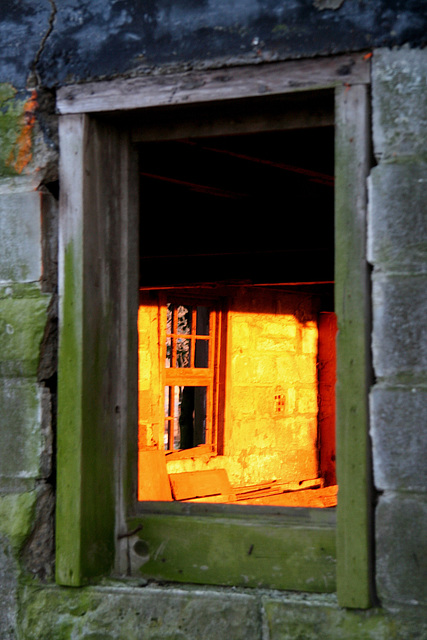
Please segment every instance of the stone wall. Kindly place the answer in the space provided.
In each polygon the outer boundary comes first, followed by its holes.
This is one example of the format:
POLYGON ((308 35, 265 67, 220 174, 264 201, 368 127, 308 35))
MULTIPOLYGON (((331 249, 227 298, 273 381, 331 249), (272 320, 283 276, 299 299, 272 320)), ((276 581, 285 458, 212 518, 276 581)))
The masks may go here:
POLYGON ((40 580, 53 579, 53 515, 54 511, 53 476, 53 437, 52 422, 54 418, 56 362, 55 357, 55 297, 56 275, 52 265, 55 261, 56 234, 54 230, 57 209, 54 197, 45 189, 37 190, 53 161, 52 155, 44 146, 40 130, 35 123, 34 112, 37 106, 34 94, 30 93, 27 101, 17 99, 15 89, 4 83, 0 88, 0 227, 1 241, 0 266, 0 566, 0 637, 5 639, 14 638, 19 604, 17 598, 18 586, 24 577, 36 576, 40 580))
POLYGON ((427 51, 406 49, 375 51, 373 57, 372 113, 375 165, 369 181, 369 260, 373 266, 372 289, 374 386, 371 395, 371 428, 374 481, 379 497, 375 509, 377 607, 366 612, 339 609, 335 597, 245 590, 146 585, 143 581, 109 581, 80 590, 55 587, 52 576, 55 385, 55 237, 56 202, 51 184, 56 177, 54 145, 46 144, 40 124, 33 122, 34 98, 30 93, 24 101, 9 84, 0 85, 0 222, 2 250, 0 256, 0 637, 5 640, 146 638, 152 640, 223 638, 257 640, 279 640, 327 638, 345 640, 415 640, 427 638, 426 608, 427 604, 427 523, 426 350, 427 218, 427 140, 427 51))
POLYGON ((372 346, 376 382, 371 394, 371 429, 375 486, 380 493, 376 514, 376 558, 378 595, 385 604, 414 603, 427 604, 427 492, 427 326, 426 322, 427 254, 427 52, 405 49, 398 51, 383 50, 375 54, 373 69, 373 144, 377 165, 372 171, 369 184, 369 260, 373 266, 372 290, 373 302, 373 323, 372 346))

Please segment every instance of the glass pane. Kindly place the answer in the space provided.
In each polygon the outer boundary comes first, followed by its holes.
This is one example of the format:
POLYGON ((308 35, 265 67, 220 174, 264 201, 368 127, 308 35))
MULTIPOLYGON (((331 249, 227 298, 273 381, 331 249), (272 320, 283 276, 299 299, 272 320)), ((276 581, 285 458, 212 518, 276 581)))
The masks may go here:
POLYGON ((194 366, 197 368, 208 368, 209 364, 208 360, 209 358, 209 340, 203 340, 197 339, 195 347, 195 359, 194 366))
POLYGON ((178 450, 180 447, 180 427, 179 422, 180 418, 181 396, 182 395, 181 391, 182 387, 175 386, 173 389, 173 413, 174 417, 173 424, 173 449, 178 450))
MULTIPOLYGON (((206 442, 206 415, 207 387, 175 386, 173 389, 173 397, 169 398, 173 401, 173 421, 173 449, 175 450, 191 448, 206 442)), ((165 427, 165 449, 166 447, 166 425, 165 427)), ((170 386, 165 389, 172 389, 170 386)))
POLYGON ((196 335, 209 335, 209 330, 210 310, 208 307, 202 306, 197 306, 197 320, 196 335))
POLYGON ((176 367, 179 368, 191 367, 191 340, 178 338, 176 341, 177 345, 176 358, 176 367))
POLYGON ((194 446, 206 443, 206 420, 207 398, 207 387, 194 387, 194 446))
POLYGON ((177 310, 178 314, 177 333, 182 334, 191 334, 192 318, 192 307, 188 306, 180 305, 177 310))
POLYGON ((173 339, 169 337, 167 338, 166 339, 166 354, 165 367, 169 369, 172 365, 172 357, 173 339))
POLYGON ((167 303, 167 323, 166 330, 167 334, 169 334, 173 333, 173 327, 174 309, 174 305, 171 303, 167 303))
POLYGON ((172 395, 172 387, 168 386, 165 386, 164 408, 164 413, 165 417, 170 417, 171 415, 172 403, 171 405, 172 395))
POLYGON ((170 422, 169 420, 165 420, 164 427, 164 449, 165 451, 169 450, 170 447, 169 442, 169 428, 170 422))
MULTIPOLYGON (((173 331, 173 326, 175 310, 173 303, 167 303, 166 333, 169 336, 173 331)), ((172 365, 173 341, 174 340, 170 337, 166 337, 166 352, 165 367, 169 369, 172 365)))
POLYGON ((170 437, 170 433, 171 421, 170 419, 173 408, 173 387, 165 386, 164 395, 164 414, 166 419, 164 425, 164 450, 170 450, 171 446, 170 437))

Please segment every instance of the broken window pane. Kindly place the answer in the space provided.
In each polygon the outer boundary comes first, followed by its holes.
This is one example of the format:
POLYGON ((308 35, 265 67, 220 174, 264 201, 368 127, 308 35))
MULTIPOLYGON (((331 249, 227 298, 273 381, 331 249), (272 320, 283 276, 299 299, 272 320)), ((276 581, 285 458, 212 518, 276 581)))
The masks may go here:
POLYGON ((165 450, 171 450, 188 449, 206 443, 206 417, 207 395, 207 387, 181 386, 165 386, 165 413, 164 446, 165 450))

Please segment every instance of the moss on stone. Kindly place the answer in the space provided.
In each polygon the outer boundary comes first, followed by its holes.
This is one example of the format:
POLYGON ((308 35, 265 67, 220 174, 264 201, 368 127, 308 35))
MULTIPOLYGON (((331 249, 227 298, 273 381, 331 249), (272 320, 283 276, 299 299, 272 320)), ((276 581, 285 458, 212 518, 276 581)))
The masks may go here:
POLYGON ((0 300, 5 299, 38 299, 40 300, 45 299, 49 300, 45 294, 41 292, 39 283, 22 283, 12 282, 14 283, 2 284, 0 286, 0 300))
POLYGON ((40 476, 40 456, 42 444, 42 439, 39 428, 40 422, 40 390, 35 377, 31 378, 0 378, 0 405, 2 409, 2 428, 0 432, 0 474, 2 486, 17 487, 21 480, 34 480, 40 476))
POLYGON ((36 376, 39 359, 40 346, 47 317, 47 312, 50 296, 45 294, 42 298, 16 299, 12 298, 0 299, 0 373, 4 376, 36 376))
POLYGON ((34 512, 36 501, 36 492, 33 491, 20 494, 11 494, 0 496, 0 533, 6 536, 15 552, 19 552, 30 533, 34 516, 34 512))
POLYGON ((50 586, 44 587, 22 587, 19 613, 21 637, 27 640, 69 640, 76 638, 80 640, 174 640, 260 640, 266 636, 271 640, 381 640, 427 640, 427 624, 420 611, 419 617, 407 615, 402 610, 392 613, 376 608, 366 611, 342 609, 337 605, 335 596, 326 596, 246 590, 217 589, 187 586, 178 588, 173 586, 136 588, 118 580, 115 586, 74 588, 50 586))

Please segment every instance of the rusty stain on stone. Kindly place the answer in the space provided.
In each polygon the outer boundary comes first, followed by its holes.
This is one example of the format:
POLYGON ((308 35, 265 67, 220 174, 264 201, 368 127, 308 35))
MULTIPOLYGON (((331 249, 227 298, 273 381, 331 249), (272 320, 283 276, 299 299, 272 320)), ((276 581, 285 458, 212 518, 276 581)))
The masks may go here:
POLYGON ((24 108, 24 123, 6 162, 7 165, 12 167, 18 173, 22 173, 23 169, 32 161, 32 133, 35 121, 35 112, 38 106, 37 99, 37 91, 33 90, 30 97, 26 102, 24 108))

